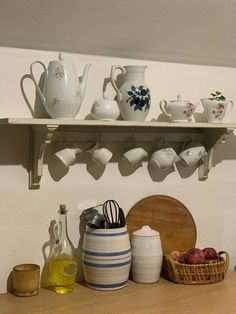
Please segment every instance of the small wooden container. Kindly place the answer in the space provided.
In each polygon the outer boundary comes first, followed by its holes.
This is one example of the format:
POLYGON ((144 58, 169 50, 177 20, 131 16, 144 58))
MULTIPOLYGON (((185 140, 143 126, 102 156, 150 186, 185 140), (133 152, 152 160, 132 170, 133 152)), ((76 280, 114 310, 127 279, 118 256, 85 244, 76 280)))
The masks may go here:
POLYGON ((168 255, 164 256, 162 272, 163 272, 163 276, 172 281, 176 283, 185 284, 195 285, 200 284, 206 284, 215 283, 220 281, 224 279, 229 265, 229 257, 228 253, 224 251, 220 251, 218 254, 218 258, 214 261, 208 263, 193 265, 186 264, 180 263, 174 260, 168 255), (221 256, 224 255, 225 257, 221 256))
POLYGON ((40 273, 40 266, 35 264, 22 264, 14 266, 13 271, 13 285, 14 293, 16 296, 25 297, 33 296, 38 294, 39 293, 40 273))

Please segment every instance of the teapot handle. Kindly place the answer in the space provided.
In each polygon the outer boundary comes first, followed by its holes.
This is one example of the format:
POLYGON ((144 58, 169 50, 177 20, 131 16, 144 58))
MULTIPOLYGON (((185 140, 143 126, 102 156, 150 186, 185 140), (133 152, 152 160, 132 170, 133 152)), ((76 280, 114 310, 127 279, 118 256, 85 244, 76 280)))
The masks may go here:
POLYGON ((42 92, 37 83, 33 73, 33 66, 38 63, 39 64, 43 67, 44 71, 45 78, 46 78, 47 72, 46 66, 40 61, 36 61, 32 63, 30 67, 31 78, 34 83, 34 84, 39 95, 44 105, 46 105, 45 97, 44 96, 42 92))
POLYGON ((161 100, 159 104, 160 108, 163 113, 169 117, 171 117, 171 113, 170 115, 167 111, 167 101, 165 100, 161 100))
POLYGON ((126 72, 124 67, 117 65, 116 66, 112 66, 111 69, 110 75, 111 83, 117 94, 117 98, 120 103, 122 100, 122 95, 116 84, 115 79, 115 72, 117 69, 121 70, 122 74, 125 75, 125 71, 126 72))

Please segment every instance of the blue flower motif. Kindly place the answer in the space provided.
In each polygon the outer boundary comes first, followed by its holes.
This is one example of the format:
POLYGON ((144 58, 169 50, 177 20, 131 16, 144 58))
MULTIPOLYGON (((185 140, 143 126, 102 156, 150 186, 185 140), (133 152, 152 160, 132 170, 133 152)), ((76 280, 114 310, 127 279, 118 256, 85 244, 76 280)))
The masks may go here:
POLYGON ((150 107, 150 101, 151 97, 150 96, 150 92, 148 88, 144 88, 143 84, 138 87, 135 87, 133 84, 131 87, 131 90, 127 91, 128 97, 126 100, 126 102, 130 104, 131 107, 133 107, 134 111, 140 110, 141 111, 147 111, 150 107))

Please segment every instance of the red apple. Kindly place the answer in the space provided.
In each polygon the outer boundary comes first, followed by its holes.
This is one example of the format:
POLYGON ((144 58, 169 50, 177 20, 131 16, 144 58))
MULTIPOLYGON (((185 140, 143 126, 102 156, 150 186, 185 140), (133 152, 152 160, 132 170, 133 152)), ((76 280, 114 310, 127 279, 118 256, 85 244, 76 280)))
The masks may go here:
POLYGON ((187 257, 186 252, 181 252, 181 256, 179 260, 179 263, 184 263, 182 264, 186 263, 186 259, 187 257))
POLYGON ((205 256, 202 250, 198 248, 193 248, 189 250, 186 253, 186 263, 189 264, 200 264, 204 262, 205 258, 205 256))
POLYGON ((217 258, 217 254, 218 255, 216 250, 213 248, 211 247, 207 247, 202 250, 204 254, 205 258, 205 259, 209 259, 209 260, 217 258))
POLYGON ((179 262, 179 261, 181 257, 181 253, 179 251, 175 250, 174 250, 170 253, 170 257, 171 255, 172 259, 174 259, 174 260, 179 262))

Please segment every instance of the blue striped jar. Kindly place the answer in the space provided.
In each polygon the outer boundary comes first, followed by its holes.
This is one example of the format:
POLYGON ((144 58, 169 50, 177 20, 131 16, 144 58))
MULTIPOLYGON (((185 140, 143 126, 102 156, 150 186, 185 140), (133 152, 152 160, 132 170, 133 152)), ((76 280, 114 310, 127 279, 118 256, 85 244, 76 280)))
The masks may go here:
POLYGON ((126 286, 128 281, 131 264, 131 247, 127 227, 111 229, 95 229, 87 228, 84 237, 82 255, 82 261, 86 286, 98 290, 114 290, 122 288, 126 286))

